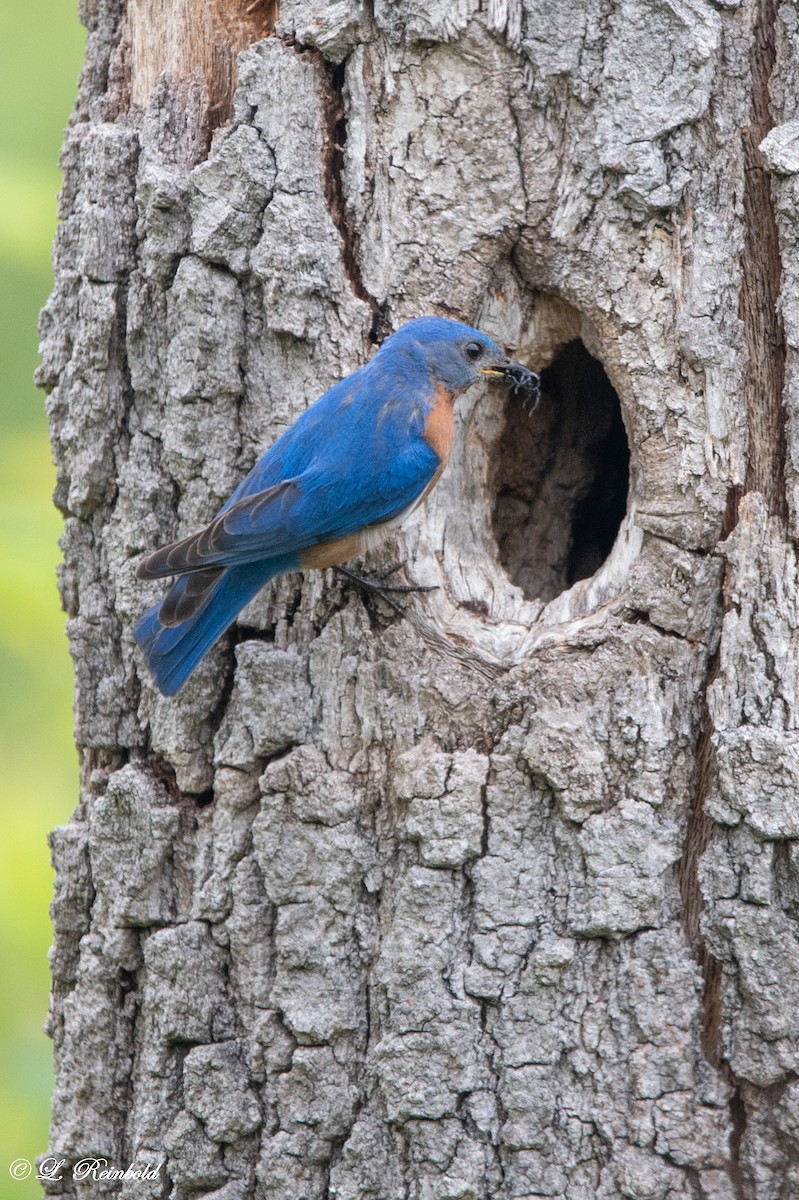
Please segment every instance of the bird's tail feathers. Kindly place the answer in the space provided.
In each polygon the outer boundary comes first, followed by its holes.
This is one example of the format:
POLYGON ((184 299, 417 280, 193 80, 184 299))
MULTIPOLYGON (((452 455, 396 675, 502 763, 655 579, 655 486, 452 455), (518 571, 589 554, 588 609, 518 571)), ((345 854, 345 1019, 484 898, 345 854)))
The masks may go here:
POLYGON ((162 601, 159 610, 159 622, 165 626, 173 626, 183 623, 202 607, 218 579, 225 571, 225 567, 213 567, 206 570, 184 574, 177 578, 162 601))
POLYGON ((228 568, 206 593, 196 610, 186 619, 177 624, 164 624, 159 618, 161 603, 154 605, 146 611, 134 629, 134 637, 161 692, 168 696, 174 695, 186 681, 205 654, 222 635, 245 605, 251 600, 268 580, 282 573, 296 568, 296 557, 284 557, 228 568))

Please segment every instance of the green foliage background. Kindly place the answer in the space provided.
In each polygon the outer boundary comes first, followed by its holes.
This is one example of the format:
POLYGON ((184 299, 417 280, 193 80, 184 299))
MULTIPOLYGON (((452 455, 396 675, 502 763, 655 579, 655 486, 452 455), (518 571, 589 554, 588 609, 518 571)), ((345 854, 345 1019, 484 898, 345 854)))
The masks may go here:
POLYGON ((37 359, 36 317, 51 288, 50 248, 55 226, 59 147, 75 95, 84 46, 84 32, 77 19, 77 0, 0 0, 0 423, 0 561, 0 1010, 0 1197, 21 1200, 42 1196, 34 1176, 23 1182, 10 1178, 9 1164, 17 1158, 33 1159, 46 1149, 52 1072, 51 1044, 42 1032, 48 997, 47 949, 52 939, 48 911, 53 882, 45 836, 50 828, 66 821, 77 800, 78 770, 72 742, 71 671, 55 579, 61 519, 51 504, 54 475, 50 457, 42 395, 31 382, 37 359))

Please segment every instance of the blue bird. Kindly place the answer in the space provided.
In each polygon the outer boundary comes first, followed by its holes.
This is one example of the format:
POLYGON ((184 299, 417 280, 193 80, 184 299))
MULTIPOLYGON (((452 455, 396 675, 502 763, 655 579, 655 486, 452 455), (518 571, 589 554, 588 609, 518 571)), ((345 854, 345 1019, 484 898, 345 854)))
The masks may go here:
POLYGON ((425 317, 407 323, 384 343, 370 363, 335 385, 305 411, 259 460, 211 522, 201 531, 149 554, 138 566, 139 579, 177 577, 163 600, 146 611, 133 633, 162 694, 174 695, 239 612, 269 580, 285 572, 333 567, 372 549, 424 499, 446 467, 452 443, 455 399, 482 376, 506 377, 518 390, 534 393, 538 376, 506 357, 496 344, 480 331, 450 319, 425 317))

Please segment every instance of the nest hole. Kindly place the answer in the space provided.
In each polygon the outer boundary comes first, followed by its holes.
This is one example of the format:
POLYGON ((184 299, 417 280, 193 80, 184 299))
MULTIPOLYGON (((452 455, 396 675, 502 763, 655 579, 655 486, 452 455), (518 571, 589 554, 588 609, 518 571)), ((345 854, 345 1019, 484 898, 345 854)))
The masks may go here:
POLYGON ((601 364, 578 339, 563 346, 549 366, 541 372, 541 403, 532 415, 513 394, 508 398, 504 428, 494 448, 493 463, 494 490, 493 526, 501 564, 512 582, 530 599, 549 601, 578 581, 596 573, 611 551, 626 511, 630 455, 618 397, 601 364))

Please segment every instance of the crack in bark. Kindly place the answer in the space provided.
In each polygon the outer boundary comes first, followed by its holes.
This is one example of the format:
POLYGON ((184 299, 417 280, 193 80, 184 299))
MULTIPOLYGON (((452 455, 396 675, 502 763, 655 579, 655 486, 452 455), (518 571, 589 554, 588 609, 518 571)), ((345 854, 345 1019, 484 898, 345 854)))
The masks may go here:
POLYGON ((344 170, 344 151, 347 141, 347 114, 344 93, 347 59, 336 65, 322 61, 328 84, 324 101, 325 145, 323 164, 325 197, 329 213, 340 236, 343 269, 355 296, 368 304, 374 314, 369 338, 373 343, 378 341, 381 328, 385 321, 385 305, 380 305, 365 287, 358 258, 356 235, 347 211, 343 178, 344 170))
POLYGON ((732 1128, 730 1139, 730 1179, 733 1187, 736 1200, 746 1200, 741 1162, 741 1146, 747 1123, 746 1107, 742 1095, 740 1086, 736 1081, 734 1091, 730 1099, 729 1106, 732 1128))
POLYGON ((750 58, 752 85, 751 124, 741 132, 744 161, 744 239, 740 315, 744 323, 748 360, 744 381, 749 441, 745 491, 760 491, 766 499, 769 512, 787 523, 785 472, 787 445, 783 399, 786 351, 783 323, 778 307, 781 281, 781 260, 775 208, 769 177, 758 146, 774 125, 770 110, 769 82, 776 60, 775 26, 778 0, 757 0, 750 58))
MULTIPOLYGON (((787 452, 786 415, 783 403, 786 363, 786 348, 783 322, 779 309, 782 270, 776 211, 769 178, 758 146, 775 124, 770 109, 770 82, 776 60, 776 25, 778 0, 757 0, 750 57, 751 81, 751 124, 741 132, 744 163, 744 238, 740 314, 744 322, 748 356, 744 382, 749 440, 744 492, 758 491, 764 495, 769 513, 787 524, 788 514, 785 473, 787 452)), ((745 1200, 746 1192, 740 1153, 747 1125, 747 1110, 740 1085, 728 1062, 722 1065, 720 1046, 716 1045, 717 1064, 734 1088, 729 1102, 731 1126, 729 1175, 737 1200, 745 1200)), ((712 1029, 717 1043, 721 1018, 721 967, 705 949, 705 1029, 712 1029)), ((737 522, 738 493, 728 506, 727 523, 737 522)))
MULTIPOLYGON (((713 726, 707 703, 707 695, 710 687, 719 674, 719 656, 718 651, 710 661, 705 681, 699 733, 695 755, 696 769, 683 851, 677 867, 683 910, 683 923, 688 941, 697 952, 704 969, 703 956, 705 952, 700 925, 701 916, 704 906, 698 878, 699 861, 710 844, 715 823, 705 810, 705 802, 712 789, 715 756, 712 741, 713 726)), ((718 1031, 706 1027, 703 1033, 703 1049, 709 1061, 718 1066, 718 1058, 713 1049, 718 1031)))
MULTIPOLYGON (((706 811, 705 804, 712 792, 715 772, 715 748, 713 742, 713 724, 708 701, 709 690, 720 674, 720 651, 716 650, 709 663, 702 693, 702 706, 695 758, 696 766, 683 851, 677 866, 677 876, 682 902, 682 920, 687 939, 696 954, 703 978, 701 1049, 708 1063, 719 1072, 732 1089, 729 1104, 731 1130, 729 1142, 728 1174, 737 1200, 745 1200, 740 1159, 741 1144, 746 1125, 746 1113, 738 1079, 722 1055, 721 1036, 723 971, 721 963, 708 949, 701 930, 701 917, 704 910, 704 901, 699 881, 699 863, 714 838, 715 823, 706 811)), ((738 489, 730 489, 719 541, 729 536, 738 520, 738 489)))
MULTIPOLYGON (((744 160, 744 203, 745 227, 740 308, 749 355, 744 383, 749 441, 745 488, 734 487, 729 490, 719 541, 729 536, 737 525, 741 494, 757 490, 765 496, 770 514, 787 519, 784 472, 786 451, 785 416, 782 403, 786 353, 783 327, 778 308, 781 274, 781 264, 775 208, 759 145, 774 124, 770 111, 769 83, 776 59, 775 26, 778 0, 757 0, 750 57, 751 81, 751 124, 741 132, 744 160)), ((704 802, 712 790, 715 752, 712 743, 712 723, 707 704, 707 693, 720 671, 718 651, 709 664, 696 754, 697 770, 683 856, 678 866, 686 936, 697 951, 705 976, 703 1050, 710 1064, 724 1071, 718 1039, 721 1014, 721 965, 705 948, 700 926, 703 903, 698 881, 698 864, 712 837, 715 822, 704 812, 704 802)), ((731 1156, 734 1162, 746 1120, 737 1083, 728 1068, 725 1072, 736 1089, 730 1103, 734 1134, 731 1140, 731 1156)))
MULTIPOLYGON (((676 867, 682 902, 682 918, 686 936, 697 957, 703 975, 701 1049, 707 1061, 732 1088, 729 1102, 730 1126, 728 1173, 736 1200, 745 1200, 741 1162, 741 1148, 747 1117, 739 1080, 722 1054, 721 1027, 723 1008, 723 973, 721 963, 708 949, 700 928, 704 902, 698 875, 700 861, 713 840, 715 823, 705 810, 705 803, 712 791, 715 771, 715 748, 713 744, 713 724, 708 705, 708 691, 720 673, 720 654, 718 649, 710 661, 704 685, 699 737, 697 742, 695 778, 682 856, 676 867)), ((734 498, 725 517, 725 525, 734 512, 737 519, 737 503, 734 498)))
MULTIPOLYGON (((744 240, 739 313, 744 324, 748 356, 744 385, 749 440, 745 486, 730 488, 719 540, 728 537, 737 525, 740 495, 756 490, 764 495, 769 513, 787 524, 785 473, 787 443, 783 402, 786 351, 783 324, 778 308, 781 279, 781 262, 775 207, 759 145, 774 124, 770 111, 769 83, 776 59, 775 26, 778 0, 757 0, 750 58, 751 80, 751 124, 741 132, 744 163, 744 240)), ((704 903, 698 878, 699 862, 712 841, 715 823, 705 810, 705 803, 712 791, 715 771, 715 749, 712 742, 713 724, 708 705, 708 691, 720 672, 720 656, 717 650, 707 668, 696 754, 696 772, 683 852, 677 868, 686 937, 696 952, 703 975, 703 1023, 701 1043, 705 1058, 733 1088, 729 1102, 730 1126, 728 1173, 736 1200, 746 1200, 740 1152, 747 1124, 747 1114, 739 1080, 723 1057, 721 1039, 723 970, 720 962, 709 952, 700 929, 704 903)))

